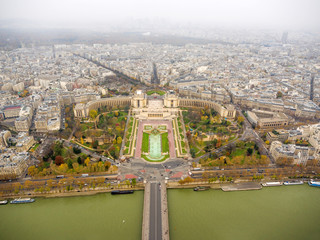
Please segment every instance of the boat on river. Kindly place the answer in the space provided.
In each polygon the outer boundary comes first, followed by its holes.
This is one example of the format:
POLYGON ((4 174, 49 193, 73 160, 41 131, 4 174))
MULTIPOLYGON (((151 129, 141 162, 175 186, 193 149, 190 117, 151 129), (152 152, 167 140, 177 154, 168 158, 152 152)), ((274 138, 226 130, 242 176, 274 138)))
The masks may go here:
POLYGON ((10 200, 10 204, 15 204, 28 203, 32 203, 36 200, 35 199, 29 198, 17 198, 19 199, 15 199, 11 201, 10 200))
POLYGON ((286 181, 282 184, 285 185, 302 185, 304 182, 301 180, 297 180, 295 181, 286 181))
POLYGON ((267 182, 260 184, 265 187, 277 186, 281 186, 283 184, 280 182, 267 182))
POLYGON ((210 189, 210 187, 204 186, 198 186, 194 188, 194 191, 205 191, 210 189))
POLYGON ((2 200, 1 202, 0 200, 0 205, 5 205, 9 202, 6 200, 2 200))
POLYGON ((132 190, 115 190, 111 192, 112 195, 125 194, 132 194, 135 192, 132 190))
POLYGON ((317 181, 311 180, 308 182, 309 186, 311 186, 320 187, 320 181, 317 181))

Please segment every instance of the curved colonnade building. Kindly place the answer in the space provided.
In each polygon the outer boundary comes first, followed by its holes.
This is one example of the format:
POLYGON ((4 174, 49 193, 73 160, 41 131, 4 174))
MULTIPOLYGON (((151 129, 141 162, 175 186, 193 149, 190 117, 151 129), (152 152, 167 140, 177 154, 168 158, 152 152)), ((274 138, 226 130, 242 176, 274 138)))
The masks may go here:
POLYGON ((89 112, 93 109, 97 110, 103 106, 113 106, 117 107, 124 106, 131 106, 133 115, 134 115, 139 119, 172 119, 178 116, 179 107, 198 107, 203 108, 207 107, 214 110, 222 117, 228 119, 235 119, 236 111, 233 105, 222 105, 212 101, 207 100, 183 98, 179 98, 174 91, 168 91, 164 96, 160 96, 156 94, 149 96, 140 90, 137 90, 133 96, 105 98, 88 102, 87 104, 81 103, 77 104, 74 109, 74 116, 77 118, 85 118, 89 117, 89 112))

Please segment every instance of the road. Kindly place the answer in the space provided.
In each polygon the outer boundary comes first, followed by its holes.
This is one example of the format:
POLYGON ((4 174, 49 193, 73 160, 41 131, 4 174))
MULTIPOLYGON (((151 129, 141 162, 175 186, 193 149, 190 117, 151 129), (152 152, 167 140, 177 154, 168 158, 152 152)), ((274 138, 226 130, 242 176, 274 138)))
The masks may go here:
POLYGON ((127 174, 133 174, 139 177, 148 181, 162 181, 166 179, 179 172, 187 173, 190 167, 187 161, 180 159, 173 159, 167 160, 163 163, 149 163, 144 160, 140 159, 133 159, 128 163, 121 163, 120 170, 120 174, 123 178, 127 174))
POLYGON ((162 225, 161 204, 161 199, 160 184, 157 182, 152 182, 150 185, 150 217, 149 236, 149 240, 161 240, 162 238, 162 225))

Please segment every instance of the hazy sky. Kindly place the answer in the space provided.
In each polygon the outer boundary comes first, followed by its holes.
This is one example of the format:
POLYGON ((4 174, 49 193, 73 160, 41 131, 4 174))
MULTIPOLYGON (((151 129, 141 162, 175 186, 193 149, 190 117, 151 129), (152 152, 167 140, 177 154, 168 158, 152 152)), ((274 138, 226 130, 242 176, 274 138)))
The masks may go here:
POLYGON ((32 21, 37 25, 49 24, 47 26, 87 26, 99 23, 99 25, 107 25, 116 22, 123 22, 132 19, 162 19, 176 23, 184 23, 207 24, 218 26, 234 26, 270 28, 274 27, 291 29, 296 28, 304 28, 320 30, 320 0, 159 0, 92 0, 0 0, 0 19, 4 20, 15 19, 19 19, 32 21))

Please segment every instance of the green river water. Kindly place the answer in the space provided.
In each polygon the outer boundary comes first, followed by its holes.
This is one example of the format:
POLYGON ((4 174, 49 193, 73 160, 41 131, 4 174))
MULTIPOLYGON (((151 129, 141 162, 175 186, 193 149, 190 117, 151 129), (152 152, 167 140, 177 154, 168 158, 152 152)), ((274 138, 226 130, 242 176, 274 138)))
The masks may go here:
POLYGON ((141 239, 143 203, 143 191, 135 191, 135 194, 123 195, 112 195, 109 193, 99 194, 91 196, 56 198, 46 199, 38 197, 34 203, 26 204, 9 204, 0 206, 0 240, 42 240, 102 240, 125 239, 132 240, 141 239))
MULTIPOLYGON (((214 190, 195 192, 191 189, 168 189, 168 198, 170 233, 170 240, 216 240, 272 240, 305 240, 320 239, 320 188, 305 186, 285 186, 264 188, 258 191, 226 192, 219 190, 214 190)), ((34 204, 20 204, 0 206, 0 240, 43 240, 74 240, 98 240, 102 239, 117 240, 137 240, 141 238, 143 203, 143 191, 137 191, 133 194, 113 196, 109 193, 79 197, 54 198, 50 199, 38 198, 34 204)))
POLYGON ((203 240, 314 240, 320 240, 320 188, 310 187, 306 185, 299 186, 286 186, 263 188, 262 190, 252 191, 224 192, 220 190, 213 190, 198 192, 192 190, 178 189, 168 191, 170 235, 170 240, 192 240, 196 239, 203 240))

